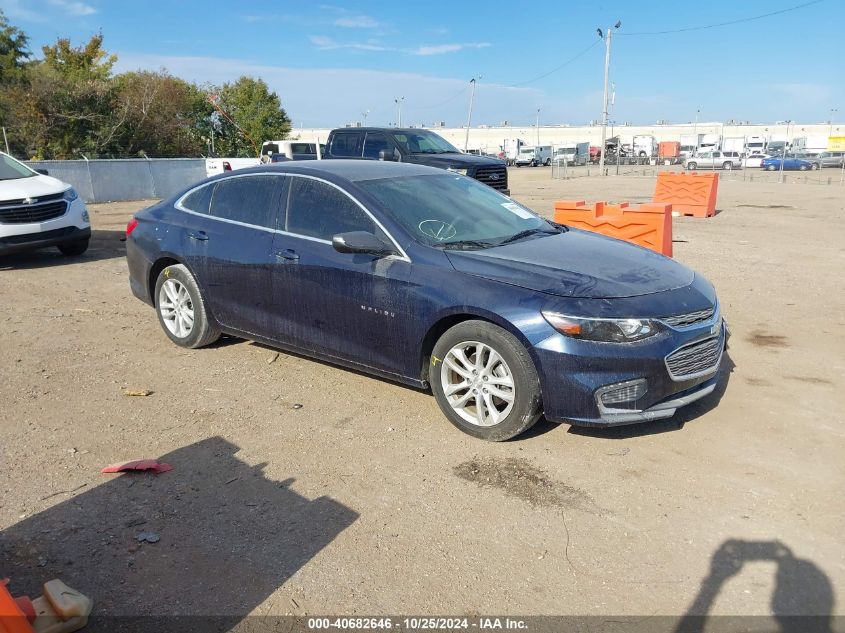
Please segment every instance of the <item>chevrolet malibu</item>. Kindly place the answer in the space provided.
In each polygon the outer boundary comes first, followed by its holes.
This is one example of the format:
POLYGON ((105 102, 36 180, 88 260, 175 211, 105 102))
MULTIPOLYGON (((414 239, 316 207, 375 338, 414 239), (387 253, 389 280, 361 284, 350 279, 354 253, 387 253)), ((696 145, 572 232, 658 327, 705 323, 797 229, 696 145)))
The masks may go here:
POLYGON ((677 409, 711 393, 716 386, 727 333, 713 287, 706 279, 674 260, 621 241, 551 223, 506 196, 470 178, 429 167, 390 162, 327 160, 262 166, 210 179, 139 213, 127 225, 127 253, 132 293, 155 309, 166 337, 181 347, 196 348, 213 343, 223 332, 431 391, 447 419, 464 432, 494 442, 514 437, 532 426, 538 418, 584 425, 620 425, 671 417, 677 409))

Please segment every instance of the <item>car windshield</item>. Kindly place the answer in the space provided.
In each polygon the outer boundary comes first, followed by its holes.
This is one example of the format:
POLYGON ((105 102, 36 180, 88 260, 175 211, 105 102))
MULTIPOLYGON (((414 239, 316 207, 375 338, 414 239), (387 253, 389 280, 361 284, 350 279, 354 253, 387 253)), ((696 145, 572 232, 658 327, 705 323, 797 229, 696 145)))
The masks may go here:
POLYGON ((460 151, 440 136, 431 132, 421 131, 417 132, 397 132, 393 134, 394 139, 406 151, 413 154, 431 154, 454 153, 460 153, 460 151))
POLYGON ((5 154, 0 154, 0 180, 10 180, 37 176, 36 172, 16 160, 5 154))
POLYGON ((516 240, 561 232, 556 226, 541 218, 528 209, 483 184, 463 176, 444 174, 360 181, 358 185, 377 200, 391 216, 421 243, 434 247, 468 249, 485 248, 516 240))

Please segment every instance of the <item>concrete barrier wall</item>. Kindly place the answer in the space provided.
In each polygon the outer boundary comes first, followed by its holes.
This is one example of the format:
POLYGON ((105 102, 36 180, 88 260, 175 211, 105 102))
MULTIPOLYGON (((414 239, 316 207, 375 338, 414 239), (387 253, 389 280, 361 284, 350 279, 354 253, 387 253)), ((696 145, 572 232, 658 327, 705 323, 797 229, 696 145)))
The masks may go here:
POLYGON ((86 202, 102 202, 162 198, 170 197, 191 184, 206 178, 205 159, 115 159, 26 161, 34 169, 47 169, 49 175, 72 185, 86 202))

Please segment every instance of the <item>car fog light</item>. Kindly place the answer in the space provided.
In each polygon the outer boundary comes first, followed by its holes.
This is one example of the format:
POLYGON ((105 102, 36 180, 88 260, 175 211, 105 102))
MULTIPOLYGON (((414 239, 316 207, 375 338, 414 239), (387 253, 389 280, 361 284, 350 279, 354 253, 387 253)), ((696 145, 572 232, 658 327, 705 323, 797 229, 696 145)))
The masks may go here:
POLYGON ((644 379, 630 381, 609 385, 599 389, 596 394, 598 400, 601 405, 610 405, 634 401, 642 397, 647 391, 647 381, 644 379))

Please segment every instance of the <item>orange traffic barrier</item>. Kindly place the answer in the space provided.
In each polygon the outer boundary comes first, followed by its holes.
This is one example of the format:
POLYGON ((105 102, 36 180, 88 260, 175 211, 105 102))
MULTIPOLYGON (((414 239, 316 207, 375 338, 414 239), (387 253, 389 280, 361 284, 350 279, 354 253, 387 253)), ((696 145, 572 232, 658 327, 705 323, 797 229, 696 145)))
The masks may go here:
POLYGON ((647 203, 637 207, 630 207, 627 202, 616 205, 599 202, 589 206, 583 201, 556 201, 555 206, 554 222, 595 232, 639 245, 670 257, 672 256, 672 205, 661 203, 647 203))
POLYGON ((27 614, 22 607, 22 599, 17 599, 13 598, 6 587, 8 580, 0 580, 0 633, 35 633, 27 614))
POLYGON ((715 215, 719 175, 713 172, 709 173, 659 172, 653 197, 653 202, 670 203, 674 211, 682 215, 697 217, 709 217, 715 215))

